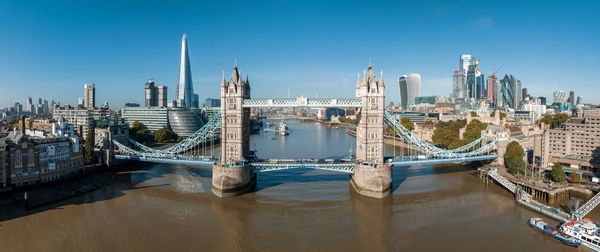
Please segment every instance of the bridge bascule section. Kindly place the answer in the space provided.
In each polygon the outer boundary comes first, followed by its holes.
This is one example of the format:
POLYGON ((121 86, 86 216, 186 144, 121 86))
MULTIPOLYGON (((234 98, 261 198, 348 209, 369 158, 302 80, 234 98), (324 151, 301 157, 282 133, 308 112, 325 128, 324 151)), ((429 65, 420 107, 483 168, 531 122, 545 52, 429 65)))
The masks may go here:
POLYGON ((385 86, 382 75, 377 81, 370 63, 368 69, 364 74, 362 79, 358 78, 355 90, 356 98, 308 98, 252 99, 250 93, 250 84, 247 78, 243 81, 236 64, 229 82, 223 77, 220 87, 221 95, 221 112, 214 116, 198 131, 175 145, 162 149, 154 149, 130 139, 130 145, 113 140, 120 153, 114 158, 164 163, 212 166, 212 190, 215 195, 225 197, 241 194, 252 190, 256 182, 256 173, 295 168, 308 168, 343 172, 351 174, 350 182, 357 192, 370 197, 381 198, 388 196, 392 191, 392 166, 426 165, 453 162, 461 162, 496 159, 498 155, 494 152, 497 145, 497 139, 478 139, 466 145, 453 150, 442 149, 418 137, 406 128, 390 113, 384 109, 385 99, 385 86), (342 108, 356 108, 358 122, 356 126, 356 148, 355 159, 335 160, 288 159, 255 160, 251 159, 249 144, 250 128, 250 108, 277 108, 275 107, 342 108), (384 131, 386 126, 390 127, 398 138, 416 149, 419 155, 407 155, 384 158, 384 131), (220 127, 221 157, 210 155, 198 155, 192 150, 211 139, 220 127))

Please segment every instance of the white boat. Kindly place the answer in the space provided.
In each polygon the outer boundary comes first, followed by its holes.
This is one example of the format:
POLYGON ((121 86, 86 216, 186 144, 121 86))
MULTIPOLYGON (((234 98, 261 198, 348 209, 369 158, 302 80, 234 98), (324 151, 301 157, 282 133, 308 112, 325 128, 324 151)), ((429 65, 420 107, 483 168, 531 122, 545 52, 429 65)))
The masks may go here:
POLYGON ((600 251, 600 231, 597 224, 588 219, 584 219, 582 220, 565 223, 560 226, 560 231, 565 234, 580 240, 583 245, 595 251, 600 251))
POLYGON ((289 135, 288 128, 287 124, 283 121, 281 121, 278 127, 277 131, 278 131, 280 135, 284 136, 289 135))
POLYGON ((558 225, 556 228, 551 226, 540 218, 532 218, 527 222, 530 226, 548 235, 569 246, 577 247, 581 244, 580 240, 574 237, 563 234, 559 231, 560 227, 558 225))

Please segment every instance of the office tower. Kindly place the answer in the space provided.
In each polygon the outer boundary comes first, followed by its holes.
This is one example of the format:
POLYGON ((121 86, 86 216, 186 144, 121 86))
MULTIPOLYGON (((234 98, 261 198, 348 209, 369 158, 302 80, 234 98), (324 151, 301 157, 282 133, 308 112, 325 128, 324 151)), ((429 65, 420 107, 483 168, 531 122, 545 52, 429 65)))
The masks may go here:
POLYGON ((46 100, 44 100, 43 103, 43 107, 44 113, 48 113, 50 112, 49 105, 48 101, 46 100))
POLYGON ((179 77, 178 84, 176 92, 176 99, 178 107, 188 107, 192 106, 193 96, 193 88, 190 62, 188 53, 187 42, 187 37, 185 33, 182 38, 182 43, 180 63, 179 77))
POLYGON ((542 105, 546 105, 547 99, 546 101, 546 97, 538 97, 540 101, 541 106, 542 105))
POLYGON ((506 75, 501 82, 501 97, 503 106, 506 106, 516 110, 520 107, 522 99, 521 97, 522 93, 520 80, 516 79, 513 75, 506 75))
POLYGON ((219 107, 221 106, 221 102, 220 99, 206 98, 204 104, 205 107, 219 107))
POLYGON ((457 98, 465 98, 467 97, 466 90, 466 85, 464 72, 461 70, 457 69, 454 71, 453 78, 453 96, 457 98))
POLYGON ((565 104, 566 100, 566 95, 564 91, 563 90, 553 91, 553 103, 556 104, 565 104))
POLYGON ((198 108, 199 106, 199 95, 197 94, 193 94, 192 103, 191 107, 198 108))
POLYGON ((583 98, 581 96, 577 96, 576 104, 578 105, 583 104, 583 98))
POLYGON ((88 84, 84 84, 84 102, 83 106, 91 109, 95 108, 95 85, 92 83, 86 83, 88 84))
POLYGON ((79 97, 78 100, 78 107, 84 107, 84 99, 83 97, 79 97))
POLYGON ((32 99, 31 97, 27 97, 26 110, 26 111, 31 113, 34 112, 33 104, 32 103, 32 99))
POLYGON ((152 79, 150 79, 145 85, 145 107, 153 107, 157 106, 158 102, 158 97, 157 90, 154 85, 154 83, 152 79))
POLYGON ((42 98, 38 98, 38 104, 42 104, 42 98))
POLYGON ((14 108, 16 115, 21 115, 23 112, 23 108, 21 104, 17 102, 16 101, 14 108))
POLYGON ((167 107, 167 86, 158 86, 157 89, 157 99, 158 97, 157 103, 158 101, 157 106, 160 107, 167 107))
POLYGON ((488 76, 487 81, 486 90, 487 96, 492 104, 496 105, 497 103, 497 97, 498 92, 497 87, 498 87, 497 82, 499 82, 494 74, 488 76))
POLYGON ((455 97, 460 98, 477 98, 481 99, 487 95, 486 91, 484 75, 480 72, 479 67, 479 61, 472 55, 461 55, 460 58, 459 65, 460 69, 455 70, 453 78, 453 93, 455 97))
POLYGON ((568 103, 572 104, 570 105, 575 105, 575 100, 574 91, 570 91, 569 94, 568 103))
POLYGON ((522 97, 521 97, 523 101, 528 97, 528 92, 527 88, 523 88, 522 91, 522 97))
POLYGON ((420 96, 421 75, 414 73, 403 75, 399 77, 399 83, 401 100, 401 104, 402 108, 407 109, 412 105, 414 105, 414 101, 415 97, 420 96))

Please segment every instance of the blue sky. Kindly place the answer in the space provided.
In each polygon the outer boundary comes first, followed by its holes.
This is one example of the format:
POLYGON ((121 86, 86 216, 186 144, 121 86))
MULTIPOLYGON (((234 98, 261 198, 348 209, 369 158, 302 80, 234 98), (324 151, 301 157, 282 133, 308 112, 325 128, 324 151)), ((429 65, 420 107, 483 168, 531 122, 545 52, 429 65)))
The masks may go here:
POLYGON ((317 88, 319 97, 353 97, 357 73, 362 73, 371 58, 378 79, 380 69, 384 72, 387 101, 399 102, 398 75, 415 72, 422 75, 422 95, 448 95, 451 91, 453 70, 457 67, 459 54, 472 54, 481 60, 481 69, 487 76, 495 66, 503 66, 498 74, 513 73, 533 95, 551 97, 553 89, 573 90, 588 103, 600 104, 600 1, 460 1, 456 2, 388 1, 211 1, 203 2, 163 1, 0 1, 0 107, 25 102, 26 96, 39 97, 74 104, 83 93, 83 83, 96 83, 97 105, 108 101, 111 107, 121 107, 124 102, 143 102, 143 87, 148 78, 153 78, 157 84, 169 86, 169 99, 174 99, 182 34, 187 32, 194 87, 201 99, 218 96, 222 71, 230 77, 235 57, 243 75, 249 74, 253 97, 286 97, 289 87, 292 95, 314 96, 317 88))

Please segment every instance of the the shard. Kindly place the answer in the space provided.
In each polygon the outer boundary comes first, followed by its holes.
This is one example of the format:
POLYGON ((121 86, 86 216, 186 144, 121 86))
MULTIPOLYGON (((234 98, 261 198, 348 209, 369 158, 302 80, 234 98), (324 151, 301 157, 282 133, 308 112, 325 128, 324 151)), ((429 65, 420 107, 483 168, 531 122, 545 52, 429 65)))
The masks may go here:
POLYGON ((178 84, 176 92, 176 99, 178 107, 191 107, 193 103, 193 88, 190 63, 188 52, 187 43, 187 37, 185 33, 182 38, 182 43, 179 75, 178 84))

